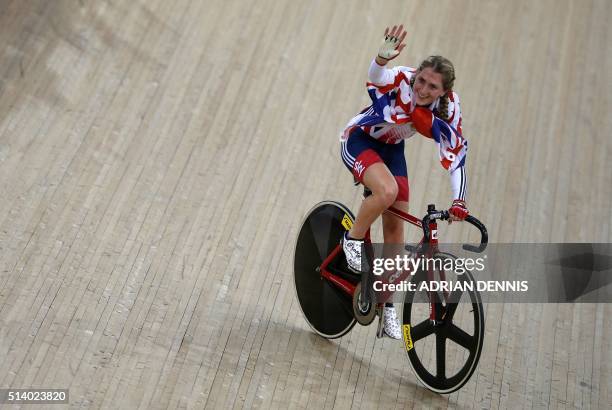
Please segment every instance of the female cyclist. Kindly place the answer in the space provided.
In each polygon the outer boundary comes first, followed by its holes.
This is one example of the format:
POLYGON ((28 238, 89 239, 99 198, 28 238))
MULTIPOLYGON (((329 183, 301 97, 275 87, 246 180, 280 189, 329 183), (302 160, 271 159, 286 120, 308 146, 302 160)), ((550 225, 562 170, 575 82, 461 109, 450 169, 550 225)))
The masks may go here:
MULTIPOLYGON (((343 246, 349 268, 358 273, 362 273, 361 258, 361 248, 367 231, 372 223, 382 214, 384 243, 401 245, 404 241, 403 220, 383 211, 391 206, 408 213, 408 186, 407 169, 404 153, 404 140, 418 132, 435 141, 439 151, 441 165, 450 172, 450 176, 453 199, 449 212, 452 220, 462 220, 469 214, 465 204, 466 174, 464 169, 467 141, 461 136, 461 114, 458 95, 452 90, 455 78, 454 67, 450 61, 440 56, 431 56, 424 60, 417 69, 401 66, 386 68, 387 63, 398 56, 405 46, 403 42, 406 32, 402 25, 386 29, 384 39, 377 55, 370 65, 367 85, 372 104, 350 120, 341 136, 341 154, 343 162, 352 173, 355 179, 367 187, 373 194, 363 200, 352 228, 344 235, 343 246)), ((384 330, 387 335, 396 339, 401 339, 401 332, 393 304, 387 303, 384 309, 384 330)))

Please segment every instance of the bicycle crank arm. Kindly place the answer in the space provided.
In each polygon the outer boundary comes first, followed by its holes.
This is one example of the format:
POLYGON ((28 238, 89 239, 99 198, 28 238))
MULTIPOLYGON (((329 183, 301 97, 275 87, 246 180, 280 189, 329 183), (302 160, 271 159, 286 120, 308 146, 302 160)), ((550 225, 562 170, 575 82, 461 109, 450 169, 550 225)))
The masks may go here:
POLYGON ((384 334, 384 326, 383 307, 381 306, 377 306, 376 310, 379 318, 376 336, 378 337, 376 338, 383 338, 384 334))

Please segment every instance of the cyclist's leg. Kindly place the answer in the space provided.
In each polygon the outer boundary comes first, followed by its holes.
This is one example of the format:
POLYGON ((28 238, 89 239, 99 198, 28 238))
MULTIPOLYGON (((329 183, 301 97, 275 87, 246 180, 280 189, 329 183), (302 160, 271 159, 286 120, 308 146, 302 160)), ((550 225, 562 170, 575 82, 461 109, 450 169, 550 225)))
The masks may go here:
MULTIPOLYGON (((384 243, 393 244, 404 244, 404 221, 398 217, 388 213, 383 213, 382 218, 384 243)), ((407 213, 409 208, 408 201, 396 201, 391 205, 395 208, 407 213)))
POLYGON ((352 228, 349 232, 349 236, 356 239, 363 238, 371 225, 387 208, 393 204, 397 196, 398 188, 395 179, 385 164, 381 162, 376 162, 367 168, 361 182, 372 191, 372 194, 363 200, 352 228))
MULTIPOLYGON (((404 221, 397 217, 389 213, 383 213, 382 217, 384 244, 404 244, 404 221)), ((399 321, 393 304, 390 300, 385 303, 384 314, 384 324, 383 328, 386 335, 394 339, 401 339, 401 330, 399 321)), ((404 212, 408 212, 408 201, 398 201, 394 202, 393 207, 404 212)), ((390 254, 384 256, 393 258, 396 256, 393 251, 397 251, 397 247, 393 247, 389 250, 390 254)), ((397 274, 394 270, 385 275, 389 275, 396 276, 397 274)), ((390 276, 386 279, 390 280, 390 276)))
MULTIPOLYGON (((396 145, 387 147, 383 153, 382 158, 395 179, 398 186, 398 194, 395 201, 392 206, 401 211, 408 212, 409 189, 408 185, 407 170, 404 153, 404 141, 396 145)), ((389 213, 383 213, 382 217, 383 227, 384 244, 404 244, 404 220, 389 213)), ((401 339, 401 329, 393 303, 389 301, 385 302, 384 316, 384 332, 389 336, 395 339, 401 339)), ((397 251, 397 247, 391 247, 391 249, 386 249, 385 253, 390 252, 383 257, 394 258, 397 251)), ((387 279, 391 280, 391 276, 396 276, 397 272, 392 271, 388 273, 390 275, 387 279)))
POLYGON ((348 235, 354 239, 363 239, 370 226, 382 212, 394 203, 397 197, 398 189, 396 180, 379 154, 386 145, 375 140, 356 127, 351 132, 347 140, 342 142, 342 159, 355 178, 369 188, 373 193, 363 201, 354 223, 348 235))
MULTIPOLYGON (((404 212, 408 212, 409 188, 406 163, 404 153, 404 140, 398 144, 387 147, 382 156, 385 163, 396 181, 398 188, 398 193, 392 206, 404 212)), ((404 244, 404 221, 397 217, 388 213, 382 214, 384 242, 388 244, 404 244)))

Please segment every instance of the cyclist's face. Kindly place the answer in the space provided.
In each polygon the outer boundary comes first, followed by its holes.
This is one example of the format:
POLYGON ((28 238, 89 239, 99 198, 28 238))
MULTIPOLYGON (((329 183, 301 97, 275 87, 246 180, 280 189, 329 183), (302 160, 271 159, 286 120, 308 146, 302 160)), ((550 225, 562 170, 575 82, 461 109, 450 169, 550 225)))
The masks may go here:
POLYGON ((427 67, 417 73, 413 87, 415 98, 417 105, 429 105, 439 97, 443 95, 445 91, 443 88, 442 75, 436 72, 430 67, 427 67))

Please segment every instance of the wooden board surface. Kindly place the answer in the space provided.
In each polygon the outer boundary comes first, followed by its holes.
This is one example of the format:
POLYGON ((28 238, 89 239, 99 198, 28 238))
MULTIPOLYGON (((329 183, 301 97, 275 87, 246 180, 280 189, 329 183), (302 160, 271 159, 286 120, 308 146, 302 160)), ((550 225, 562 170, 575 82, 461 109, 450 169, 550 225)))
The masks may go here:
MULTIPOLYGON (((0 386, 70 388, 70 406, 102 408, 373 408, 612 408, 612 307, 608 304, 491 304, 486 307, 487 326, 484 351, 477 372, 462 390, 444 397, 420 387, 406 360, 401 342, 374 338, 374 327, 357 327, 341 339, 328 342, 315 335, 304 321, 293 291, 292 260, 299 222, 314 203, 326 199, 338 200, 356 209, 361 196, 339 158, 338 132, 369 101, 365 89, 367 69, 386 25, 405 23, 408 43, 397 64, 416 65, 429 54, 442 54, 454 61, 470 151, 468 161, 470 210, 488 224, 491 242, 610 242, 612 219, 612 115, 611 1, 596 0, 384 2, 364 1, 147 1, 6 0, 0 3, 0 386)), ((416 137, 407 142, 411 211, 421 215, 429 202, 445 207, 450 201, 449 184, 430 141, 416 137)), ((456 224, 444 232, 447 241, 476 240, 472 230, 456 224)))

